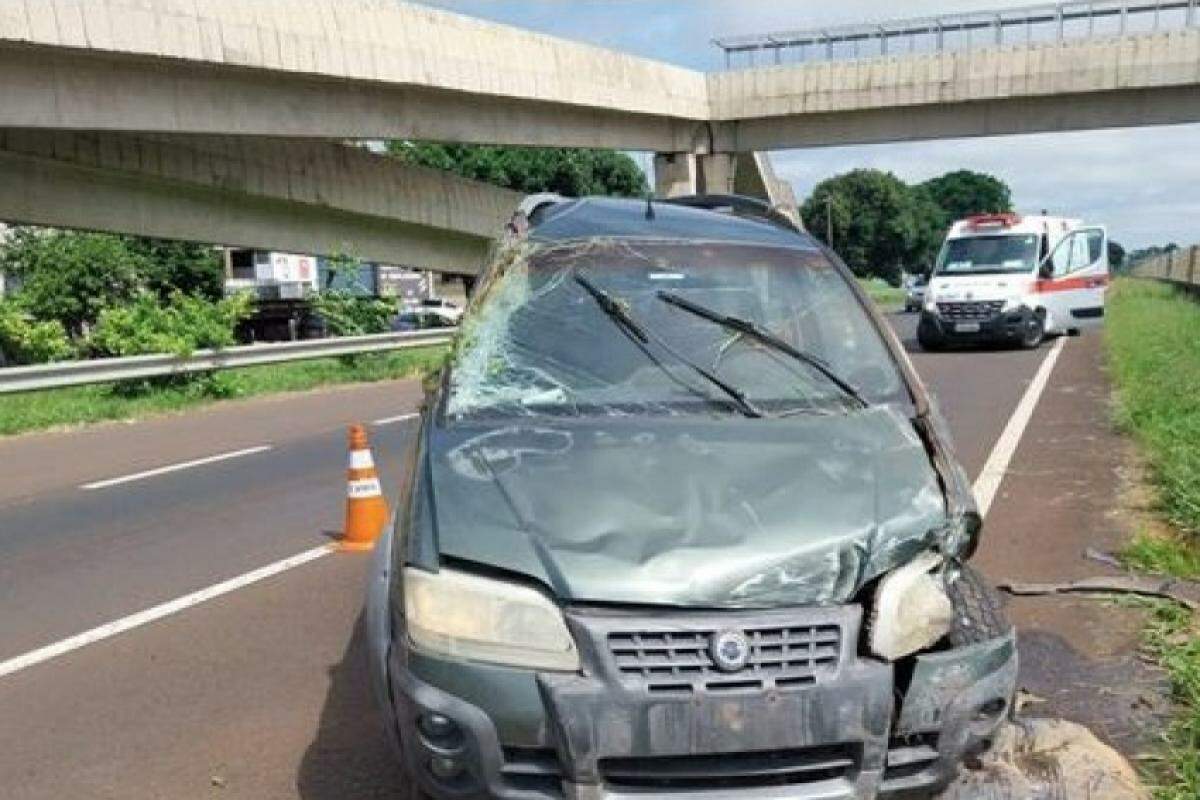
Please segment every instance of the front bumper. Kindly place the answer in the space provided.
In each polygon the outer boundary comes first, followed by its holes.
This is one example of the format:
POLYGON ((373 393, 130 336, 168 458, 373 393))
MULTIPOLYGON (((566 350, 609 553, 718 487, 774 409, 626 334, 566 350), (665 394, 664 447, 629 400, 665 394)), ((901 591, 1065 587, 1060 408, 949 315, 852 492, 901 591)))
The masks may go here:
POLYGON ((1023 338, 1028 326, 1034 317, 1034 312, 1027 307, 1022 306, 1012 311, 999 313, 985 317, 956 320, 949 319, 923 309, 919 323, 922 333, 928 338, 950 342, 977 343, 1019 343, 1023 338))
POLYGON ((582 674, 545 674, 431 658, 402 645, 393 647, 388 662, 391 701, 387 710, 409 772, 433 797, 517 800, 618 800, 677 796, 693 800, 796 800, 879 797, 912 790, 932 790, 949 783, 964 755, 983 747, 1006 713, 1017 680, 1014 636, 918 656, 902 669, 856 653, 862 611, 856 606, 779 612, 680 614, 639 619, 676 634, 727 628, 750 629, 763 624, 764 616, 787 617, 787 626, 841 626, 841 654, 807 680, 785 686, 757 678, 755 670, 724 677, 750 677, 718 687, 695 675, 669 690, 650 689, 651 681, 622 672, 607 641, 613 627, 631 622, 627 615, 572 613, 568 616, 586 666, 582 674), (434 713, 454 721, 455 735, 433 740, 418 722, 434 713), (450 756, 462 769, 453 778, 436 778, 430 766, 435 759, 450 756))

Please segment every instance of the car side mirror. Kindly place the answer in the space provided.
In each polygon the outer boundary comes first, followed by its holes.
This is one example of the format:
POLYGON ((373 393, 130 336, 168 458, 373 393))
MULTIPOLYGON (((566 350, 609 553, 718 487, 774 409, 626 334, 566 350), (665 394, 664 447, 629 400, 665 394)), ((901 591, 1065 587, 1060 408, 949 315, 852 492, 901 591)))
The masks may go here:
POLYGON ((1042 264, 1039 269, 1039 277, 1042 279, 1049 279, 1053 277, 1053 266, 1049 260, 1048 260, 1042 264))

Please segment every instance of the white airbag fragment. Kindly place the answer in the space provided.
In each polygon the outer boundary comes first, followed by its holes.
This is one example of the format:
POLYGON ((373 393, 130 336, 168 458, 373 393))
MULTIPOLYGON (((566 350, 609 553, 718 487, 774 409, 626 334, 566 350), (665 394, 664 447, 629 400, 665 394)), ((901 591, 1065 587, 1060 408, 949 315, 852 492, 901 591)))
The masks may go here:
POLYGON ((894 570, 881 581, 877 590, 870 625, 870 647, 876 654, 888 660, 894 660, 930 646, 947 633, 952 623, 953 609, 940 578, 930 573, 942 564, 942 556, 931 551, 922 554, 909 563, 894 570))

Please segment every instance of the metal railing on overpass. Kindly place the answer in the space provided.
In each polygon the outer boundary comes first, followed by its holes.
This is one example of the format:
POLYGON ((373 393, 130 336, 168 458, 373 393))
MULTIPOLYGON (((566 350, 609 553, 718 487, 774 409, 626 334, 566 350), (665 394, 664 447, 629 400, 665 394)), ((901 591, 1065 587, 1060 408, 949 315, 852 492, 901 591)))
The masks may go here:
POLYGON ((726 68, 746 66, 860 58, 880 56, 1059 41, 1071 38, 1115 36, 1200 25, 1200 0, 1098 0, 1091 2, 1077 0, 1070 2, 860 24, 714 39, 713 43, 724 51, 726 68))
POLYGON ((1155 279, 1185 286, 1194 289, 1200 289, 1200 245, 1172 250, 1137 262, 1133 267, 1133 274, 1138 277, 1155 279))
POLYGON ((216 350, 198 350, 186 356, 164 354, 53 363, 0 369, 0 394, 203 372, 330 357, 362 354, 447 344, 456 330, 452 327, 432 330, 330 338, 281 343, 238 346, 216 350))

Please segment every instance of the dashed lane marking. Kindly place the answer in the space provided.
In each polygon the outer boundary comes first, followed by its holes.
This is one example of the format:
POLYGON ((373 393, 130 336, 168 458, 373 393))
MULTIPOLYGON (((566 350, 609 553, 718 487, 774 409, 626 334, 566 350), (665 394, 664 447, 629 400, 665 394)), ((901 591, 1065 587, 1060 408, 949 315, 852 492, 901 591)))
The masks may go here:
POLYGON ((259 453, 271 450, 271 445, 257 446, 178 463, 117 477, 89 483, 81 485, 79 488, 86 491, 92 491, 137 481, 161 475, 259 453))
POLYGON ((0 663, 0 678, 59 657, 76 650, 153 622, 320 558, 334 551, 334 545, 322 545, 192 593, 102 625, 70 637, 4 661, 0 663))
POLYGON ((373 421, 371 425, 382 426, 407 421, 417 418, 420 414, 413 412, 395 416, 378 419, 373 421))

